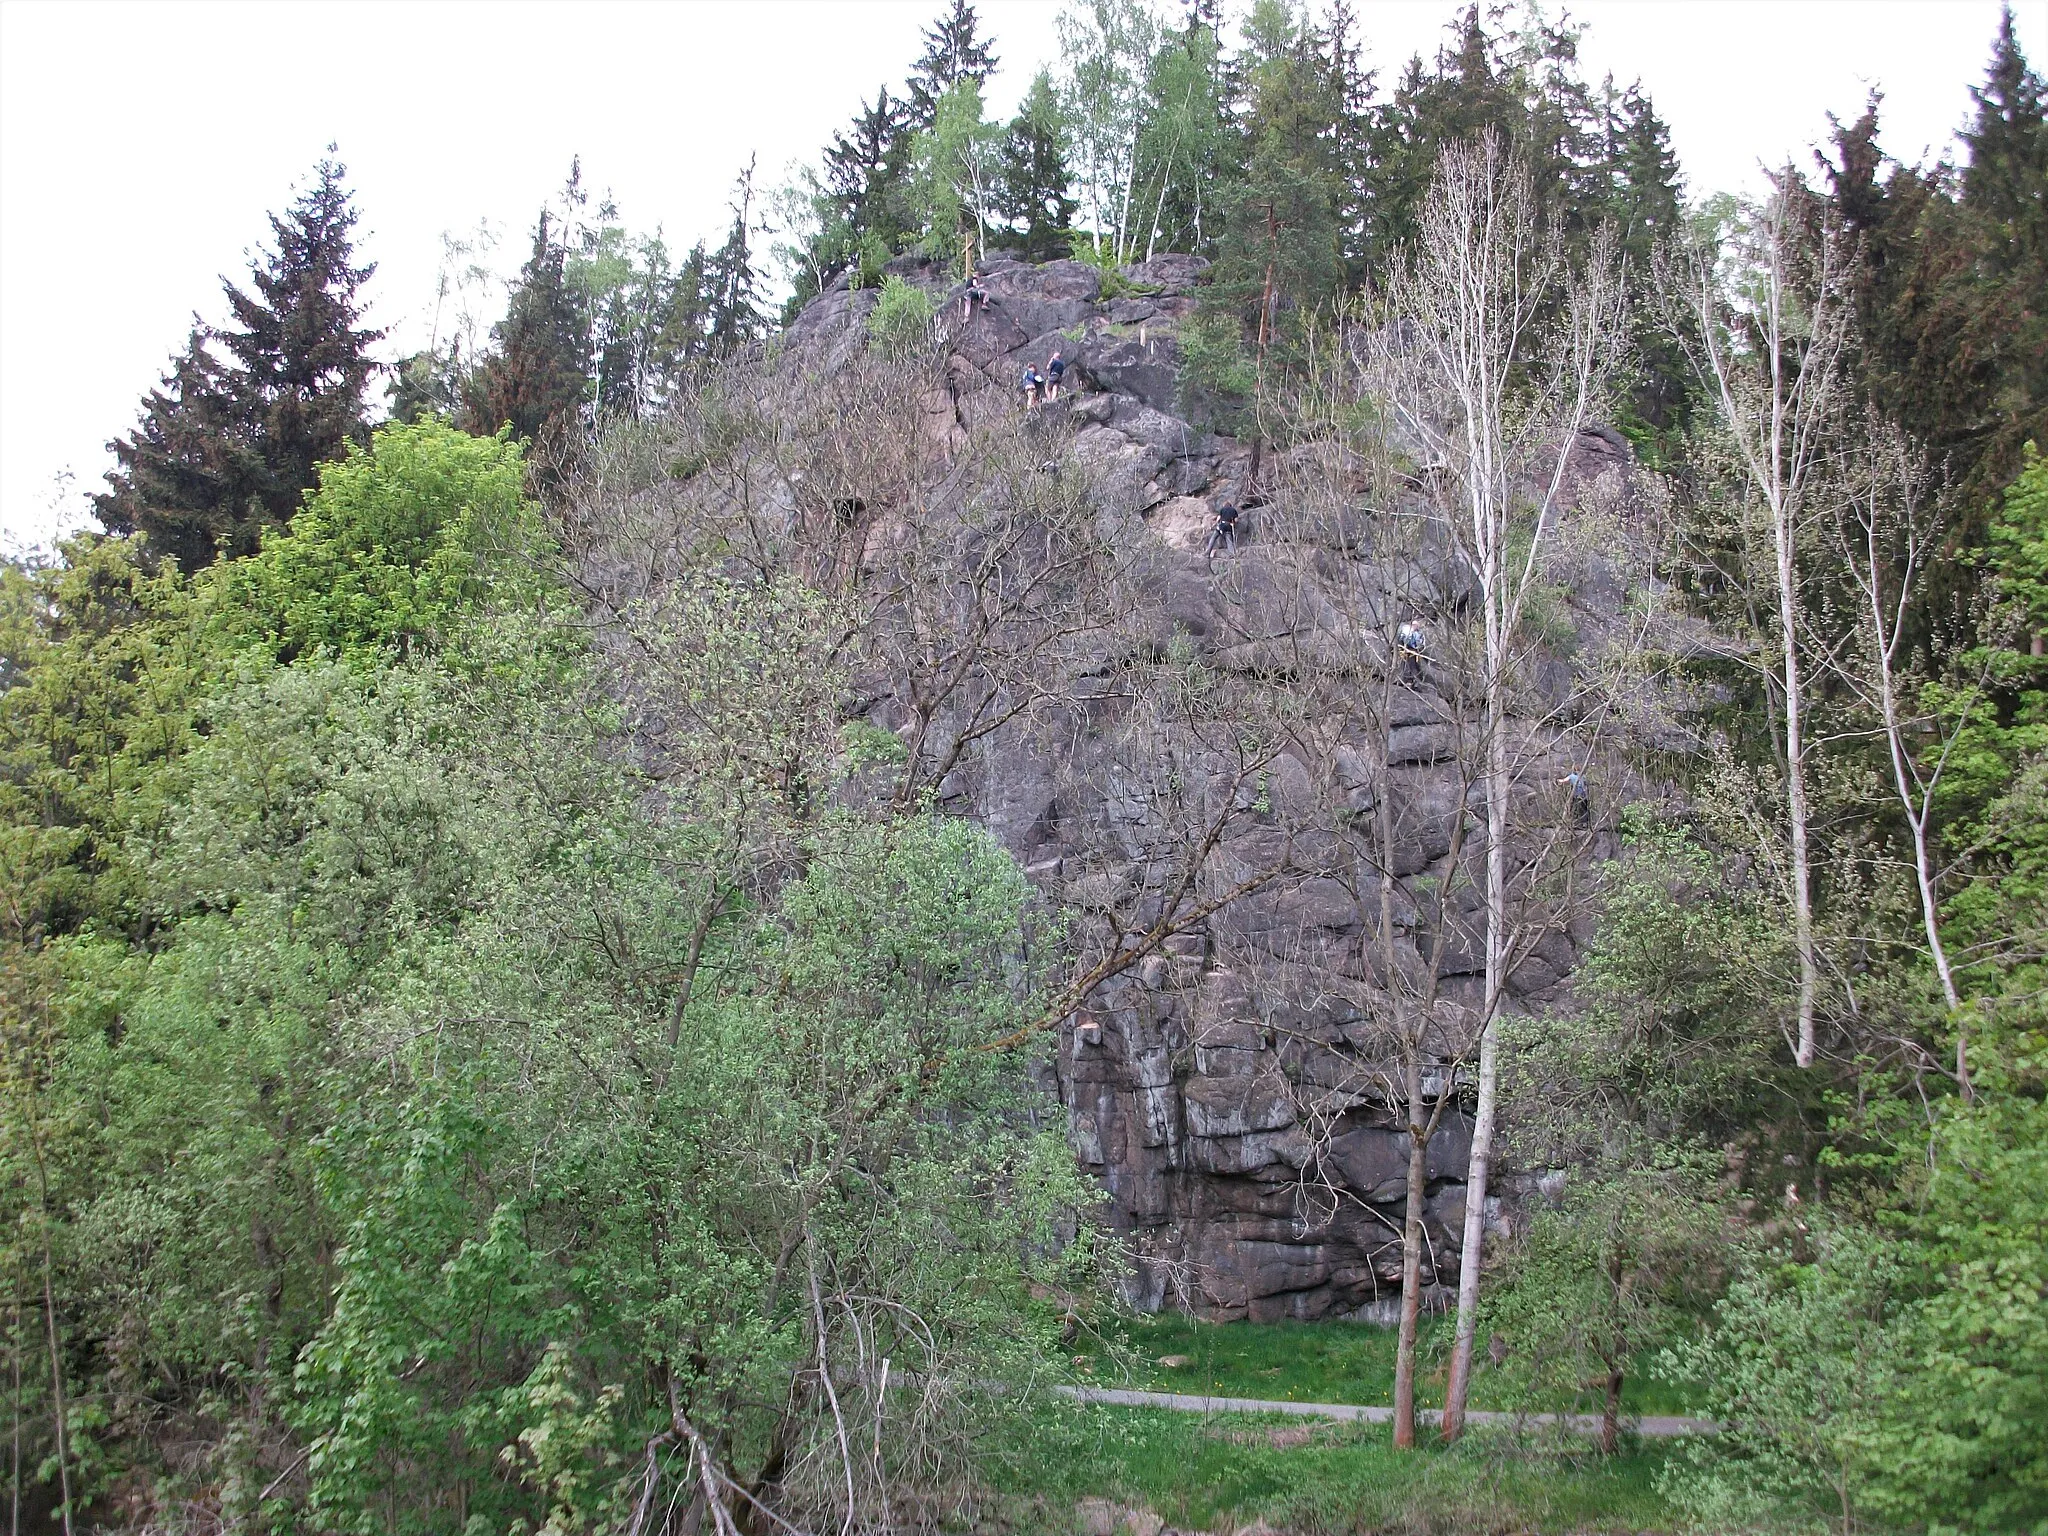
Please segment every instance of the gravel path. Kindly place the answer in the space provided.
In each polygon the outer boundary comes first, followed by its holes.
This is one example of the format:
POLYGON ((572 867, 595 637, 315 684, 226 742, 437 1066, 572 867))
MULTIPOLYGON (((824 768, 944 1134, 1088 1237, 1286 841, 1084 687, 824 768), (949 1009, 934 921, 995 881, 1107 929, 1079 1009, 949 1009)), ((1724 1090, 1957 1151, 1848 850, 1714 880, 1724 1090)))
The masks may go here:
MULTIPOLYGON (((1063 1386, 1053 1389, 1083 1402, 1158 1408, 1197 1413, 1272 1413, 1374 1423, 1390 1422, 1394 1414, 1391 1406, 1335 1404, 1253 1399, 1124 1389, 1063 1386)), ((1563 1422, 1576 1431, 1598 1434, 1602 1424, 1599 1415, 1518 1414, 1495 1412, 1467 1411, 1467 1421, 1473 1425, 1550 1424, 1563 1422)), ((1713 1421, 1682 1416, 1648 1415, 1622 1422, 1645 1437, 1664 1438, 1714 1432, 1718 1427, 1713 1421)), ((1435 1424, 1438 1410, 1417 1409, 1418 1423, 1435 1424)))

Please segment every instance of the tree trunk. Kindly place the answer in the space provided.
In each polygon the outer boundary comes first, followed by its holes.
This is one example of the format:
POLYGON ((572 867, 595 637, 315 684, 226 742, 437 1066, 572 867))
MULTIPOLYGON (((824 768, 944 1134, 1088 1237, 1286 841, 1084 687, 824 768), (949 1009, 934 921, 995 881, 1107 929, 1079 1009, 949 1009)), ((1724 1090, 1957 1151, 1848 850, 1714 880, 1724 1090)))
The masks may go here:
POLYGON ((1800 969, 1800 982, 1795 1060, 1801 1068, 1811 1067, 1815 1054, 1815 1020, 1818 977, 1811 896, 1808 804, 1804 768, 1803 686, 1797 648, 1797 581, 1789 510, 1781 504, 1772 514, 1777 559, 1786 729, 1787 804, 1790 824, 1795 933, 1800 969))
POLYGON ((1612 1456, 1617 1453, 1621 1398, 1624 1382, 1624 1371, 1618 1367, 1610 1369, 1607 1380, 1599 1446, 1603 1455, 1612 1456))
POLYGON ((1426 1162, 1427 1132, 1421 1107, 1421 1074, 1419 1049, 1409 1049, 1405 1076, 1410 1144, 1402 1244, 1402 1286, 1395 1383, 1394 1445, 1401 1449, 1413 1449, 1416 1443, 1415 1414, 1415 1373, 1420 1304, 1420 1273, 1423 1213, 1426 1196, 1426 1162))
POLYGON ((1504 691, 1507 641, 1500 601, 1500 528, 1482 549, 1482 595, 1486 603, 1486 678, 1485 793, 1487 822, 1484 1022, 1480 1045, 1473 1136, 1465 1195, 1456 1329, 1441 1429, 1446 1444, 1462 1434, 1471 1372, 1484 1233, 1484 1206, 1487 1195, 1498 1086, 1498 1016, 1505 987, 1506 907, 1506 842, 1509 792, 1504 691))

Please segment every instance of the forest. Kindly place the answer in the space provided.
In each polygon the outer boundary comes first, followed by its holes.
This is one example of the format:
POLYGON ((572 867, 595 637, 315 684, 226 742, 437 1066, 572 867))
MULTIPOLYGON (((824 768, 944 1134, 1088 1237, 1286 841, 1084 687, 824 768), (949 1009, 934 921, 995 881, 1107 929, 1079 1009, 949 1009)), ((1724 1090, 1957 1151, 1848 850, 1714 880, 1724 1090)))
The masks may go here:
POLYGON ((450 239, 426 347, 388 362, 339 149, 311 169, 116 436, 94 529, 0 566, 0 1389, 9 1397, 9 1532, 703 1533, 1589 1531, 1993 1533, 2048 1530, 2048 127, 2048 94, 2004 13, 1951 164, 1888 154, 1879 91, 1746 199, 1688 185, 1648 92, 1584 77, 1578 26, 1532 6, 1451 13, 1441 50, 1386 77, 1362 65, 1371 12, 1279 0, 1072 0, 1012 119, 988 115, 999 40, 951 0, 905 73, 776 185, 743 168, 721 233, 674 250, 571 168, 506 284, 450 239), (1106 1387, 1245 1399, 1196 1416, 1106 1387), (1380 1410, 1356 1424, 1277 1415, 1290 1399, 1380 1410))

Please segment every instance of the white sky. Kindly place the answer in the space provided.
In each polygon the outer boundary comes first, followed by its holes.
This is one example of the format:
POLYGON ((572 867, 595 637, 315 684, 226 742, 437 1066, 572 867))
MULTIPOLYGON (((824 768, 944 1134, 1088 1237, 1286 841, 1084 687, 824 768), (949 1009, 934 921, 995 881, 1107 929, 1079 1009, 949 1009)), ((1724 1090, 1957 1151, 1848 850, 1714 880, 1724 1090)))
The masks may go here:
MULTIPOLYGON (((133 425, 138 400, 183 342, 193 310, 220 319, 218 273, 245 280, 248 253, 329 141, 338 142, 361 213, 362 252, 377 263, 370 322, 394 331, 387 355, 419 345, 425 334, 444 231, 465 232, 485 218, 503 231, 502 264, 516 267, 535 213, 580 153, 589 186, 612 191, 630 228, 664 227, 672 247, 724 232, 726 193, 751 152, 768 184, 794 159, 809 159, 882 81, 898 85, 940 0, 691 0, 687 3, 341 3, 0 0, 0 536, 13 548, 85 522, 83 495, 111 463, 102 443, 133 425)), ((1642 80, 1671 128, 1692 194, 1752 186, 1759 161, 1779 163, 1826 136, 1828 112, 1853 118, 1872 84, 1886 91, 1883 144, 1902 159, 1947 152, 1987 62, 1999 12, 1996 0, 1577 0, 1586 75, 1642 80)), ((1004 62, 990 105, 1006 117, 1037 64, 1055 56, 1055 0, 976 0, 1004 62)), ((1388 85, 1410 53, 1435 51, 1453 0, 1357 0, 1371 64, 1388 85)), ((2048 59, 2048 2, 2016 6, 2023 47, 2038 70, 2048 59)))

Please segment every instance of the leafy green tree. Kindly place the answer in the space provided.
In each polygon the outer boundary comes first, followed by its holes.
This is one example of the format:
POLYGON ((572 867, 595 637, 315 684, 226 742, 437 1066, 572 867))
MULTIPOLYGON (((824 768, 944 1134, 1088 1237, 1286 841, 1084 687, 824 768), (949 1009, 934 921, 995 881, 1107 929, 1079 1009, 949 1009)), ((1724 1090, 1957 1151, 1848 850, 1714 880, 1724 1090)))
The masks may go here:
POLYGON ((387 649, 437 644, 458 620, 489 607, 531 607, 542 589, 546 539, 537 508, 524 498, 522 452, 503 430, 493 438, 471 437, 436 419, 379 428, 367 450, 352 448, 345 460, 323 467, 320 485, 287 529, 269 535, 260 555, 229 570, 225 618, 246 625, 287 659, 302 655, 378 656, 387 649))
POLYGON ((1070 195, 1070 182, 1065 153, 1065 129, 1059 100, 1049 71, 1040 68, 1001 141, 999 173, 993 207, 1014 233, 1009 237, 1028 260, 1047 261, 1065 254, 1069 247, 1069 234, 1078 205, 1070 195))
POLYGON ((999 155, 1001 129, 984 119, 980 89, 970 76, 951 85, 935 104, 931 126, 916 137, 911 197, 919 215, 925 253, 948 263, 959 255, 970 235, 979 247, 986 249, 990 222, 995 213, 1001 170, 999 155))
POLYGON ((925 291, 892 274, 884 278, 876 304, 867 319, 868 333, 875 344, 889 356, 906 356, 930 347, 933 341, 936 310, 931 298, 925 291))
POLYGON ((1138 214, 1145 224, 1143 251, 1146 260, 1162 249, 1203 254, 1215 232, 1214 195, 1216 183, 1229 174, 1238 139, 1229 119, 1220 43, 1215 27, 1197 21, 1160 47, 1147 72, 1145 116, 1137 147, 1138 214))
POLYGON ((1687 1333, 1709 1288, 1726 1236, 1719 1202, 1715 1197, 1718 1157, 1625 1134, 1610 1137, 1602 1155, 1571 1167, 1565 1192, 1555 1209, 1536 1209, 1505 1261, 1504 1285, 1487 1306, 1483 1321, 1501 1347, 1508 1382, 1533 1405, 1599 1413, 1601 1452, 1615 1455, 1624 1419, 1623 1392, 1644 1357, 1687 1333))
POLYGON ((1765 1247, 1715 1308, 1713 1329, 1668 1350, 1661 1368, 1704 1389, 1705 1410, 1725 1427, 1687 1449, 1686 1459, 1667 1475, 1670 1486, 1708 1528, 1755 1530, 1832 1528, 1848 1536, 1874 1511, 1867 1501, 1878 1452, 1873 1440, 1881 1401, 1895 1389, 1897 1360, 1889 1326, 1901 1277, 1898 1259, 1885 1245, 1852 1227, 1819 1233, 1808 1255, 1796 1246, 1765 1247))
POLYGON ((1086 215, 1091 251, 1115 265, 1129 260, 1137 244, 1136 158, 1145 105, 1145 81, 1158 41, 1158 21, 1144 0, 1075 0, 1058 18, 1062 64, 1060 94, 1078 200, 1086 215))
POLYGON ((207 616, 204 594, 174 569, 150 570, 136 541, 83 536, 61 547, 53 564, 0 567, 0 624, 7 664, 0 704, 0 878, 8 895, 6 933, 23 946, 96 922, 123 930, 143 923, 148 874, 126 856, 129 830, 158 825, 165 814, 164 773, 194 741, 194 710, 203 690, 231 670, 207 616))

